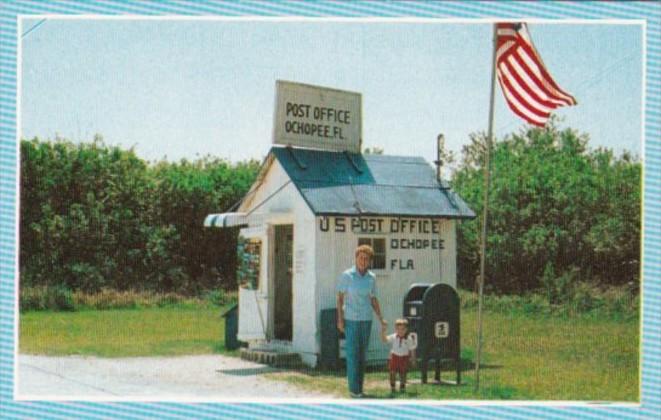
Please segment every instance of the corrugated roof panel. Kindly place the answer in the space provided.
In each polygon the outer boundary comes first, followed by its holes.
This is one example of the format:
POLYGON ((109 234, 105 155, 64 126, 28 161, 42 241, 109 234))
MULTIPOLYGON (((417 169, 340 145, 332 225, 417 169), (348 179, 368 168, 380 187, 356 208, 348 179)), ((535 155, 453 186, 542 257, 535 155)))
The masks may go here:
POLYGON ((338 186, 319 188, 308 185, 301 187, 301 191, 308 202, 317 214, 370 214, 416 216, 440 216, 462 218, 468 218, 476 216, 460 198, 449 199, 447 194, 441 189, 399 186, 368 185, 338 186))
POLYGON ((377 184, 392 185, 422 186, 427 187, 438 187, 435 171, 422 157, 402 159, 402 157, 396 156, 391 157, 367 155, 365 159, 374 178, 377 184), (396 171, 392 170, 396 167, 396 171))
POLYGON ((436 180, 434 169, 421 157, 371 155, 280 147, 273 147, 271 152, 276 156, 315 214, 367 214, 417 216, 436 216, 460 218, 472 218, 476 215, 457 194, 446 188, 441 188, 436 180))
POLYGON ((277 158, 293 181, 312 181, 329 185, 343 185, 351 183, 358 184, 369 184, 375 182, 370 170, 361 154, 323 151, 311 149, 299 149, 283 147, 273 147, 272 152, 277 158), (299 162, 305 164, 305 170, 300 166, 299 162))

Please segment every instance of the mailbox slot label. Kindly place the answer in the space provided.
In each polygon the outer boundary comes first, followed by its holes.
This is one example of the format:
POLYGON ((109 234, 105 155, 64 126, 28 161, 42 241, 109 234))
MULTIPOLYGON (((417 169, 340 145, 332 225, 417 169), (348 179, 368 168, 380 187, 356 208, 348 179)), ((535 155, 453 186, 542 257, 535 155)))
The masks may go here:
POLYGON ((440 338, 447 338, 449 335, 449 323, 440 321, 435 323, 435 337, 440 338))
POLYGON ((416 316, 417 314, 417 308, 415 307, 410 307, 410 315, 412 316, 416 316))

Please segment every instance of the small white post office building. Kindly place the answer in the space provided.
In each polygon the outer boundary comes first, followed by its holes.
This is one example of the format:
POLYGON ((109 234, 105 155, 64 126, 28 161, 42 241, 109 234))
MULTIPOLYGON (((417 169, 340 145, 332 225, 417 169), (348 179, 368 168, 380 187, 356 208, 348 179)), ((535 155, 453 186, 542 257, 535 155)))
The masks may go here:
MULTIPOLYGON (((320 352, 320 314, 323 309, 335 307, 337 282, 340 274, 354 264, 354 249, 361 244, 369 244, 376 250, 371 269, 376 275, 378 297, 384 316, 390 323, 402 315, 402 301, 411 283, 441 283, 456 287, 456 224, 459 219, 476 217, 464 201, 444 183, 437 180, 435 170, 421 157, 375 155, 314 149, 273 146, 265 160, 256 181, 235 213, 210 214, 204 223, 208 226, 245 226, 240 230, 239 249, 239 339, 254 347, 298 353, 305 364, 316 366, 320 352)), ((379 322, 374 322, 368 354, 369 361, 387 359, 388 350, 379 340, 379 322)))

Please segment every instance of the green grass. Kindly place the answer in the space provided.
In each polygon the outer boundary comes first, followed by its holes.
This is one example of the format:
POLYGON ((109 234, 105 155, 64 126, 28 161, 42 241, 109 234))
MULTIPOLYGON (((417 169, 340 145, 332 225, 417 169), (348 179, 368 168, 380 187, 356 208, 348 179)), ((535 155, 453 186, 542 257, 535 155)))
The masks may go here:
POLYGON ((228 353, 224 348, 224 323, 220 315, 224 308, 200 307, 196 308, 175 306, 162 308, 93 310, 74 312, 31 311, 20 314, 20 333, 19 348, 21 353, 53 355, 93 355, 105 357, 117 357, 224 353, 228 353))
MULTIPOLYGON (((484 339, 480 393, 473 394, 476 333, 476 312, 472 309, 462 310, 462 386, 419 385, 419 371, 410 372, 407 394, 397 394, 395 398, 443 399, 568 400, 638 401, 639 325, 637 320, 620 320, 589 317, 527 316, 517 313, 511 315, 487 312, 484 319, 484 339)), ((22 353, 57 355, 77 354, 110 357, 223 353, 236 356, 238 352, 227 352, 224 348, 224 323, 220 316, 223 308, 181 306, 174 307, 67 312, 29 311, 21 314, 19 347, 22 353)), ((316 390, 347 397, 345 372, 298 369, 266 374, 271 378, 288 382, 307 389, 316 390)), ((387 372, 378 366, 367 373, 365 391, 376 398, 389 397, 387 372)), ((453 381, 454 373, 444 369, 442 377, 453 381)))
MULTIPOLYGON (((522 316, 487 313, 484 322, 483 354, 480 372, 480 391, 476 395, 473 391, 475 378, 473 365, 476 339, 476 311, 463 311, 462 316, 462 386, 430 385, 419 384, 420 373, 416 370, 409 373, 410 381, 406 394, 396 394, 395 398, 539 400, 573 400, 638 401, 638 341, 639 329, 637 321, 600 320, 586 317, 570 318, 546 317, 531 318, 522 316)), ((301 370, 296 372, 281 372, 268 375, 307 388, 347 397, 345 372, 322 372, 311 370, 301 370)), ((388 398, 390 391, 385 368, 377 367, 367 371, 365 393, 378 398, 388 398)), ((454 371, 444 370, 441 379, 455 380, 454 371)), ((427 375, 433 383, 433 369, 427 375)))

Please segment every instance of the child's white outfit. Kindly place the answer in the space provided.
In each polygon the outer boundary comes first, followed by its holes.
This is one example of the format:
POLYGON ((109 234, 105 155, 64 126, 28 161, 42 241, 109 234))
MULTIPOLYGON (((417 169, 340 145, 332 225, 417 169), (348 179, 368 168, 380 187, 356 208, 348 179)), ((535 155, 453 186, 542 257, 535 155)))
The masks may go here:
POLYGON ((411 351, 417 348, 417 335, 410 333, 403 337, 398 336, 395 332, 387 336, 387 342, 390 344, 391 348, 388 367, 391 372, 398 372, 401 374, 406 374, 411 351))

